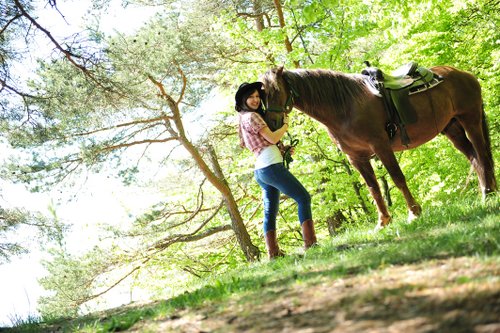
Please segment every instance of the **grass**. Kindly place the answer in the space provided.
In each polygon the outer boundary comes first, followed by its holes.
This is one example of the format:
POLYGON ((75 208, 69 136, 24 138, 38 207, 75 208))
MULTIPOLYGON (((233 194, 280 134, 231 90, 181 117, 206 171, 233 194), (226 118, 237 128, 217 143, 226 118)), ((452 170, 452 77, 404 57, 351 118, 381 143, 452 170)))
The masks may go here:
MULTIPOLYGON (((220 275, 215 274, 190 290, 174 298, 140 306, 129 306, 75 319, 48 323, 21 323, 8 332, 47 332, 55 328, 65 332, 112 332, 133 329, 135 325, 152 322, 159 318, 170 320, 179 319, 179 312, 192 312, 209 307, 220 313, 227 306, 239 307, 241 313, 250 315, 253 309, 280 298, 290 290, 296 288, 311 290, 323 284, 341 280, 369 278, 376 275, 382 276, 387 269, 407 266, 422 267, 442 259, 468 258, 498 267, 500 247, 500 206, 497 195, 484 204, 475 199, 465 198, 434 210, 425 212, 417 221, 407 225, 404 217, 396 217, 389 227, 377 233, 372 232, 372 225, 351 226, 336 237, 323 239, 319 247, 309 250, 306 254, 296 253, 275 261, 251 263, 230 272, 220 275)), ((398 295, 416 292, 420 289, 418 284, 367 292, 360 297, 351 300, 347 297, 344 302, 352 302, 357 306, 380 299, 393 299, 398 295)), ((452 282, 454 287, 474 283, 480 286, 482 279, 495 278, 490 276, 469 276, 466 272, 458 274, 452 282)))

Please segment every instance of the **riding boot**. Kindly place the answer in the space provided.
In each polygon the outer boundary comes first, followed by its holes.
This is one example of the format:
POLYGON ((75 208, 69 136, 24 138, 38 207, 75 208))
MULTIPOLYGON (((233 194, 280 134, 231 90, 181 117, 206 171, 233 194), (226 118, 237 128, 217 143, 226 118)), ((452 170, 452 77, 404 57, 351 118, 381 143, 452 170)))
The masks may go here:
POLYGON ((265 236, 265 240, 268 253, 269 259, 273 259, 277 257, 282 257, 286 254, 279 249, 277 241, 276 233, 275 229, 270 231, 266 232, 265 236))
POLYGON ((312 219, 308 219, 303 222, 301 226, 302 228, 302 234, 304 242, 304 247, 306 250, 313 246, 317 245, 317 241, 315 233, 314 224, 313 220, 312 219))

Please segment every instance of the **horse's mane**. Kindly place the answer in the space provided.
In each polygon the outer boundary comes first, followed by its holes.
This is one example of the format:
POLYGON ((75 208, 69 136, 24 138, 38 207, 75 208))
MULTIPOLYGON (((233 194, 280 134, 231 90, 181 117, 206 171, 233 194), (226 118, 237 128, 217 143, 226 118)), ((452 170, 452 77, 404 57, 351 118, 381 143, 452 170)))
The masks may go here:
POLYGON ((361 75, 346 74, 329 70, 319 69, 299 69, 297 70, 287 70, 283 71, 283 76, 290 88, 296 91, 298 95, 298 99, 304 107, 304 112, 313 115, 326 109, 332 109, 341 114, 348 114, 351 108, 366 99, 370 93, 361 75))

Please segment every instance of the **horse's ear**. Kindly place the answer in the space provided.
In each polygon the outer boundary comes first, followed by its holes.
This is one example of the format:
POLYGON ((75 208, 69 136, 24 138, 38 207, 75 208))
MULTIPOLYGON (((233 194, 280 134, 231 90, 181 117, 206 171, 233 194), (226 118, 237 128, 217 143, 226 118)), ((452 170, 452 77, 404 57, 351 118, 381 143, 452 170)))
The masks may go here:
POLYGON ((278 76, 282 76, 284 68, 284 66, 280 66, 279 68, 278 66, 276 73, 278 76))

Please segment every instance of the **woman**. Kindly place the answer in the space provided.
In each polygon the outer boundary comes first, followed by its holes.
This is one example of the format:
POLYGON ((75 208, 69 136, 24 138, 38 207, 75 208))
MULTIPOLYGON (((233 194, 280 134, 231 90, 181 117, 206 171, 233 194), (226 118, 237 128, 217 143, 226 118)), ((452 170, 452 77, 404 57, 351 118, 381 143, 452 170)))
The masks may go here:
POLYGON ((235 94, 235 108, 239 113, 239 132, 241 145, 252 151, 256 157, 254 175, 256 180, 262 189, 264 206, 264 219, 263 226, 267 250, 270 259, 285 255, 278 247, 276 235, 276 218, 278 213, 280 193, 284 193, 295 200, 298 205, 298 215, 301 226, 305 250, 317 243, 311 211, 311 197, 301 183, 284 167, 282 154, 277 145, 288 129, 288 118, 286 114, 283 126, 275 131, 271 131, 263 118, 264 114, 261 101, 263 96, 262 82, 242 83, 235 94))

